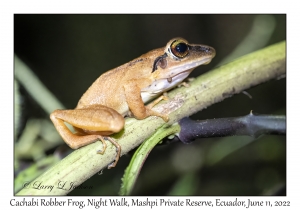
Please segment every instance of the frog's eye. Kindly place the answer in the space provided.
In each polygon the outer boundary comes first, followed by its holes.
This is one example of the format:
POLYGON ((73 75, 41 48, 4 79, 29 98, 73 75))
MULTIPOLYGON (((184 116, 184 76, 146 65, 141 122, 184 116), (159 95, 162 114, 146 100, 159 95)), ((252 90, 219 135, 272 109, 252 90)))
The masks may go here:
POLYGON ((188 54, 189 48, 187 44, 182 40, 176 40, 172 42, 170 46, 171 51, 174 56, 178 58, 183 58, 188 54))

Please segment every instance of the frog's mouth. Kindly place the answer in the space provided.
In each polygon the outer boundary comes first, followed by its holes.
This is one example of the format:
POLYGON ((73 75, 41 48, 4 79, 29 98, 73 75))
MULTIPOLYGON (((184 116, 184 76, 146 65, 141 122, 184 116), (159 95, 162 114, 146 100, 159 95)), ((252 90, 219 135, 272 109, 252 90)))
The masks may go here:
POLYGON ((178 84, 188 77, 188 76, 194 69, 194 68, 192 69, 188 69, 190 70, 183 71, 175 75, 173 75, 167 78, 163 78, 165 79, 170 83, 174 84, 172 85, 176 85, 178 84))
POLYGON ((146 102, 156 97, 160 94, 169 90, 180 83, 189 76, 190 73, 197 67, 201 65, 210 63, 211 59, 212 58, 208 58, 206 59, 202 59, 201 61, 185 64, 181 66, 177 66, 172 68, 169 68, 167 72, 162 71, 161 73, 166 75, 160 75, 161 79, 157 79, 153 83, 146 87, 141 90, 141 95, 144 102, 146 102))
POLYGON ((181 83, 184 79, 186 79, 193 69, 188 69, 188 70, 181 72, 175 75, 175 74, 169 77, 163 78, 156 80, 150 85, 146 87, 141 90, 142 98, 143 96, 144 95, 152 95, 152 97, 151 98, 156 96, 161 93, 165 92, 177 85, 181 83))
POLYGON ((185 71, 171 77, 159 79, 160 80, 155 80, 152 84, 146 87, 141 90, 141 96, 143 101, 146 102, 150 101, 151 99, 155 98, 160 95, 160 94, 169 90, 180 83, 181 82, 189 75, 192 70, 187 70, 189 71, 185 71))
POLYGON ((183 66, 176 67, 170 70, 171 74, 168 76, 163 77, 170 83, 175 83, 175 85, 181 82, 186 78, 187 78, 190 73, 196 68, 201 65, 205 65, 210 63, 212 59, 210 58, 205 58, 207 59, 203 59, 200 61, 191 63, 183 65, 183 66), (184 69, 186 70, 183 70, 184 69))
MULTIPOLYGON (((194 62, 186 63, 179 66, 169 67, 168 72, 165 73, 167 75, 162 75, 160 76, 163 78, 173 78, 178 76, 179 75, 183 75, 187 72, 191 73, 195 68, 200 66, 201 65, 205 65, 210 63, 212 59, 208 57, 209 58, 202 58, 201 60, 194 62)), ((162 70, 162 74, 165 72, 163 72, 162 70)), ((187 74, 186 78, 188 76, 187 74)))

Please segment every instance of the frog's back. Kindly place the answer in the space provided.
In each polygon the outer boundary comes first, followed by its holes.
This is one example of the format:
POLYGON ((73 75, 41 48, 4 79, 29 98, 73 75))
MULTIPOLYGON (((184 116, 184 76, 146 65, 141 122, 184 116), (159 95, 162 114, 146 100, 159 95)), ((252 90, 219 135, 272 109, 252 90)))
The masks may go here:
MULTIPOLYGON (((163 53, 163 48, 153 50, 127 63, 109 71, 101 75, 89 88, 83 95, 79 101, 77 107, 78 109, 87 106, 95 104, 100 104, 114 109, 122 114, 126 114, 128 108, 125 96, 124 89, 124 85, 131 81, 135 80, 139 80, 143 78, 148 78, 152 70, 152 66, 157 54, 163 53)), ((137 84, 142 86, 145 84, 137 84)))
POLYGON ((124 91, 122 85, 124 77, 122 77, 123 73, 122 66, 107 72, 101 75, 88 89, 82 96, 78 103, 77 108, 82 108, 91 105, 96 104, 100 104, 114 109, 120 113, 123 111, 121 106, 123 101, 125 101, 124 91))

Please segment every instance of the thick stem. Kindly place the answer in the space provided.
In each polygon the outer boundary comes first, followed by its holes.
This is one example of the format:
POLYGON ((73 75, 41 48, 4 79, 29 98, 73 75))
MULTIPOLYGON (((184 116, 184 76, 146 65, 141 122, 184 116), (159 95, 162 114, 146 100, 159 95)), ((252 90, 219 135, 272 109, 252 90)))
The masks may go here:
POLYGON ((217 137, 231 136, 240 135, 244 135, 251 136, 256 138, 264 134, 286 135, 286 116, 262 115, 258 115, 251 112, 249 115, 238 117, 212 119, 197 121, 192 120, 189 118, 184 118, 179 121, 179 124, 181 128, 178 136, 180 140, 184 143, 189 143, 194 140, 202 138, 217 137))

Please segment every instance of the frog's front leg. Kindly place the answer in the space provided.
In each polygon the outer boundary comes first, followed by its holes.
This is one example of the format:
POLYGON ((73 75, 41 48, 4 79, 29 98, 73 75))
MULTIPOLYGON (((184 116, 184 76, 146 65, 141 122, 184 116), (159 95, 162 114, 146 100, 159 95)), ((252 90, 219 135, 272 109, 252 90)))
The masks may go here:
POLYGON ((141 96, 141 89, 135 84, 139 84, 134 80, 129 81, 124 87, 126 99, 126 101, 130 110, 133 114, 135 118, 139 119, 143 119, 148 117, 151 116, 156 116, 160 117, 165 121, 167 122, 169 118, 168 117, 168 116, 152 110, 152 107, 162 100, 167 100, 167 96, 162 96, 158 98, 146 107, 144 103, 141 96))
MULTIPOLYGON (((102 105, 91 105, 79 109, 69 110, 56 110, 50 115, 50 119, 51 119, 55 127, 63 139, 72 149, 76 149, 83 146, 90 144, 97 141, 97 140, 101 140, 103 144, 103 148, 100 154, 104 154, 106 148, 106 144, 103 137, 111 134, 119 132, 124 126, 125 122, 123 116, 113 109, 102 105), (73 134, 66 125, 65 122, 66 122, 73 126, 78 132, 73 134)), ((116 146, 117 150, 117 155, 114 164, 109 166, 110 168, 115 166, 120 156, 121 152, 121 148, 119 144, 111 138, 107 137, 110 142, 116 146)))

